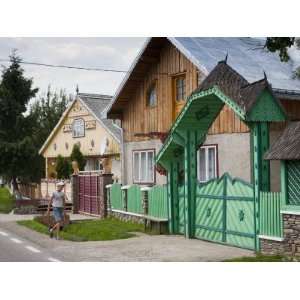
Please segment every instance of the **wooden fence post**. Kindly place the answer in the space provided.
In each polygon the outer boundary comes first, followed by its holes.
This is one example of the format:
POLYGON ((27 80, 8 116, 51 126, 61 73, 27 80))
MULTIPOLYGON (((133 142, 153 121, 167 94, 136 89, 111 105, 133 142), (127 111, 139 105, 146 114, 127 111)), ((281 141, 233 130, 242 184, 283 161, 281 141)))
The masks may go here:
POLYGON ((73 205, 73 213, 76 214, 78 213, 79 209, 79 190, 78 183, 79 185, 78 179, 78 175, 72 175, 71 180, 71 198, 73 205))
POLYGON ((104 218, 107 216, 108 200, 106 188, 106 186, 113 183, 112 176, 114 175, 110 174, 100 174, 99 177, 99 182, 98 180, 99 187, 98 192, 99 190, 99 205, 100 209, 99 214, 100 212, 100 218, 104 218))

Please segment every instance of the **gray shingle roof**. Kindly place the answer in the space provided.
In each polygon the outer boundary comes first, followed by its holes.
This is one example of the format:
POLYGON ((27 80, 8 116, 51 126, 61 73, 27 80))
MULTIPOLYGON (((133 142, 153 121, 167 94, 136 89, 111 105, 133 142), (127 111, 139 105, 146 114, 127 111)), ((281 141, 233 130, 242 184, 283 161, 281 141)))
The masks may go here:
POLYGON ((169 40, 197 66, 207 74, 212 71, 217 62, 224 59, 228 53, 228 58, 227 63, 250 83, 259 80, 263 75, 264 70, 271 85, 274 90, 280 89, 300 92, 300 80, 293 78, 293 65, 292 61, 285 63, 280 61, 278 53, 272 53, 264 49, 264 40, 256 38, 220 37, 170 37, 169 40))
POLYGON ((300 160, 300 122, 292 122, 288 124, 288 125, 277 140, 273 144, 270 148, 265 154, 264 158, 268 160, 300 160))
MULTIPOLYGON (((208 89, 216 85, 222 90, 222 92, 236 102, 246 113, 250 111, 258 99, 258 97, 262 91, 267 88, 272 94, 272 89, 269 84, 267 78, 265 77, 256 82, 250 83, 230 66, 224 61, 220 61, 214 68, 195 91, 192 94, 200 92, 208 89)), ((274 97, 280 107, 281 105, 275 96, 274 97)))
POLYGON ((95 94, 87 94, 79 93, 78 96, 80 99, 96 117, 116 139, 120 142, 121 142, 121 129, 113 123, 113 121, 105 118, 105 113, 103 113, 104 111, 110 103, 112 99, 112 96, 107 95, 95 94))

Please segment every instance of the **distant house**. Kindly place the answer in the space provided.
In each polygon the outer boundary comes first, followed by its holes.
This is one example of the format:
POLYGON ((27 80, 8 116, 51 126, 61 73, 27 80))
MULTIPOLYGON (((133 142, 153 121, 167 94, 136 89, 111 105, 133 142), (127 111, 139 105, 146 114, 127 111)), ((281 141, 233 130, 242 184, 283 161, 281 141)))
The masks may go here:
POLYGON ((111 96, 91 94, 81 94, 81 92, 66 110, 57 124, 43 145, 39 152, 45 158, 46 168, 46 178, 52 178, 56 176, 55 171, 55 165, 58 154, 64 157, 69 157, 71 153, 74 144, 78 144, 87 161, 85 171, 100 170, 100 164, 105 160, 105 164, 118 179, 120 179, 120 149, 121 131, 119 127, 114 121, 104 118, 102 114, 103 110, 108 106, 111 100, 111 96))
MULTIPOLYGON (((291 63, 282 63, 276 53, 271 53, 263 48, 263 40, 252 38, 161 38, 149 38, 133 63, 128 74, 118 89, 107 111, 107 117, 121 120, 123 135, 123 161, 122 176, 124 184, 133 184, 151 185, 166 183, 166 178, 161 171, 156 169, 154 160, 177 117, 183 108, 189 95, 197 88, 220 61, 225 60, 238 73, 245 83, 250 84, 264 77, 264 72, 272 91, 283 107, 289 120, 296 120, 300 118, 300 81, 293 78, 293 69, 291 63)), ((219 177, 225 172, 249 182, 253 181, 253 168, 251 162, 251 151, 252 143, 250 125, 240 119, 230 106, 225 104, 210 127, 205 140, 199 146, 197 153, 197 173, 198 181, 203 182, 219 177)), ((270 184, 272 190, 280 190, 279 163, 273 160, 270 164, 271 174, 270 184)), ((277 138, 285 126, 285 122, 277 123, 268 123, 268 145, 277 138)), ((273 112, 269 111, 270 117, 273 112)))

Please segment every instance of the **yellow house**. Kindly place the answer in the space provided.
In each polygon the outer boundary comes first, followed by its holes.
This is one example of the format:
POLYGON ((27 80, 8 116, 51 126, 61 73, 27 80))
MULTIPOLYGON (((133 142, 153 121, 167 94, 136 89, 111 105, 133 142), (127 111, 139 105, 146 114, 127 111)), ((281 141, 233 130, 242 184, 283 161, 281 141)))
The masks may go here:
POLYGON ((41 148, 39 152, 45 159, 46 167, 46 178, 56 178, 55 167, 57 156, 69 157, 71 153, 74 144, 78 144, 81 151, 87 160, 85 171, 97 170, 101 169, 101 165, 105 165, 106 170, 111 171, 116 178, 120 180, 121 167, 120 156, 121 128, 114 121, 104 118, 102 114, 105 109, 109 104, 112 96, 91 94, 84 94, 80 93, 72 103, 66 110, 57 124, 41 148))

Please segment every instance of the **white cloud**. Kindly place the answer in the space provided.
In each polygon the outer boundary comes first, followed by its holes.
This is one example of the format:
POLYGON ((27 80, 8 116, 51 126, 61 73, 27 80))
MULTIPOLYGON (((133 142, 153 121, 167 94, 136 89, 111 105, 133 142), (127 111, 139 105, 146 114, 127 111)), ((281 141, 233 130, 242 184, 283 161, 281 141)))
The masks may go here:
POLYGON ((298 48, 294 46, 292 46, 288 51, 288 53, 291 59, 292 65, 293 63, 293 68, 294 70, 300 66, 300 52, 298 48))
MULTIPOLYGON (((60 64, 84 67, 99 68, 110 68, 115 69, 128 70, 131 64, 145 40, 145 38, 0 38, 0 58, 7 59, 13 48, 17 48, 20 55, 24 61, 40 62, 50 64, 60 64)), ((23 65, 26 76, 33 77, 35 86, 39 88, 41 93, 45 92, 49 84, 56 90, 65 89, 67 93, 74 93, 77 83, 81 92, 94 93, 101 93, 113 95, 124 76, 122 73, 115 73, 53 68, 42 67, 23 65)))

